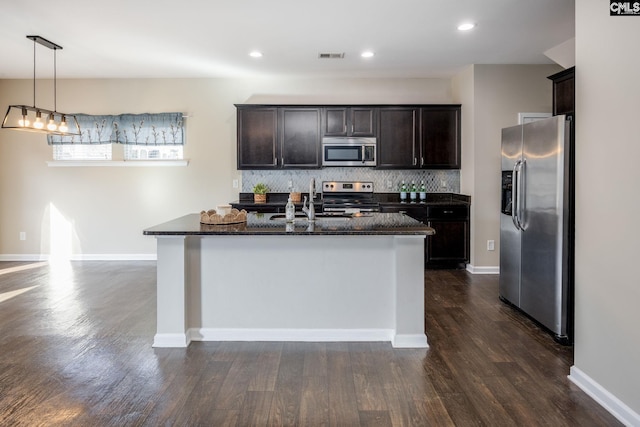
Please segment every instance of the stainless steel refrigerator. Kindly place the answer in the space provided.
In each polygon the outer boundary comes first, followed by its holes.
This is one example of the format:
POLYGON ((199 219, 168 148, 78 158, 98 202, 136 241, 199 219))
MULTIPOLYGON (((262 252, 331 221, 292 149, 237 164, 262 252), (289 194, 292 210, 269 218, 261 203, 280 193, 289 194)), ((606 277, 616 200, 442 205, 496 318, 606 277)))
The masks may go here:
POLYGON ((564 344, 571 344, 573 336, 573 222, 573 156, 570 120, 561 115, 521 125, 502 129, 502 188, 500 226, 500 269, 499 288, 500 298, 521 310, 551 332, 558 341, 564 344))

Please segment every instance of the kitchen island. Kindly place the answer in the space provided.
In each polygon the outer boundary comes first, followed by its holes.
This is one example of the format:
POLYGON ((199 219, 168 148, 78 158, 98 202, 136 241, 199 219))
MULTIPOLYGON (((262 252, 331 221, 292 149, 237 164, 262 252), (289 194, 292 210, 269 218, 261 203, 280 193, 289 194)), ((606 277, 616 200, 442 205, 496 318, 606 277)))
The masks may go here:
POLYGON ((227 225, 201 225, 199 214, 190 214, 145 230, 143 234, 157 237, 157 330, 153 347, 186 347, 192 341, 389 341, 395 347, 428 347, 424 328, 424 279, 423 258, 425 237, 434 233, 433 229, 401 213, 377 213, 338 217, 320 217, 314 222, 298 217, 293 225, 285 222, 282 215, 249 213, 246 223, 227 225))

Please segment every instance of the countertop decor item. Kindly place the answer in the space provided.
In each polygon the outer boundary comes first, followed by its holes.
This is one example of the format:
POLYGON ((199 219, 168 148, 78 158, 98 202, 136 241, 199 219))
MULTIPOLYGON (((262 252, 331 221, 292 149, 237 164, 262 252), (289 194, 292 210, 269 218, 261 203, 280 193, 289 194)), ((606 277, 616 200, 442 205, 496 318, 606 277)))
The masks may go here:
POLYGON ((265 184, 261 183, 257 183, 253 188, 252 192, 254 193, 254 202, 257 203, 266 203, 267 199, 266 195, 269 189, 268 188, 265 184))
POLYGON ((34 66, 33 89, 33 106, 21 105, 10 105, 1 126, 3 128, 58 135, 80 135, 80 129, 76 118, 74 115, 57 112, 56 97, 57 93, 56 64, 56 51, 62 49, 62 47, 40 36, 34 35, 27 35, 26 37, 34 42, 34 58, 33 62, 34 66), (54 91, 53 95, 54 105, 53 111, 41 108, 36 106, 36 43, 54 50, 54 70, 53 83, 54 91))
POLYGON ((300 203, 302 199, 302 193, 300 192, 291 192, 290 195, 291 199, 293 203, 300 203))
POLYGON ((218 212, 213 209, 206 211, 201 211, 200 216, 200 223, 204 224, 217 225, 222 225, 243 223, 247 221, 247 213, 245 210, 231 209, 229 213, 225 214, 222 212, 218 212))

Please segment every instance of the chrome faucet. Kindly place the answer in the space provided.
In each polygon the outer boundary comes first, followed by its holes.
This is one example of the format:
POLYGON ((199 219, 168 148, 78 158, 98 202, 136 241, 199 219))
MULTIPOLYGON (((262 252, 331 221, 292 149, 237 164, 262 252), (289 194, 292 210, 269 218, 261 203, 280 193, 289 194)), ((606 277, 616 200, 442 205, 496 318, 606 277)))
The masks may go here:
POLYGON ((307 216, 309 221, 315 221, 315 216, 314 199, 316 194, 315 191, 315 178, 311 178, 309 189, 309 202, 307 207, 307 196, 304 197, 303 205, 302 210, 307 216))

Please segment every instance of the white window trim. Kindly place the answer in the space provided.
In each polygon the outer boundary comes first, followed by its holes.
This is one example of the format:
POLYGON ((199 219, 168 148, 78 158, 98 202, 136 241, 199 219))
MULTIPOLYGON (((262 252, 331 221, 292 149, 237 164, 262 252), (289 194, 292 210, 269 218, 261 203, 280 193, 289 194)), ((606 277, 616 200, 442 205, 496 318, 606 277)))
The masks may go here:
POLYGON ((47 166, 52 167, 133 167, 186 167, 189 163, 189 159, 180 159, 178 160, 69 160, 47 161, 47 166))

